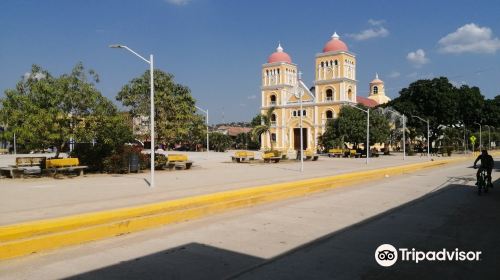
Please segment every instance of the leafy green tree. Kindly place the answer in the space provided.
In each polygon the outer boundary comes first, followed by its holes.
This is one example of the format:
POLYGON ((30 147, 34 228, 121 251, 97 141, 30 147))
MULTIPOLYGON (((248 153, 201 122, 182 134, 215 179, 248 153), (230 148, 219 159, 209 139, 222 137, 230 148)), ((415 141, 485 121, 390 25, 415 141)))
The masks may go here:
POLYGON ((374 145, 376 143, 385 143, 389 140, 391 132, 391 128, 389 120, 386 115, 382 111, 378 110, 370 110, 370 145, 374 145))
MULTIPOLYGON (((345 106, 341 108, 338 118, 332 120, 327 123, 327 127, 325 133, 320 138, 320 143, 327 149, 329 148, 342 146, 347 142, 351 143, 356 147, 361 143, 366 143, 366 122, 367 114, 355 108, 345 106)), ((374 110, 370 109, 370 145, 377 143, 385 143, 389 137, 390 133, 390 125, 388 120, 382 112, 378 110, 374 110)))
POLYGON ((235 143, 235 148, 238 149, 247 149, 254 150, 259 149, 260 145, 258 141, 254 141, 253 137, 251 132, 247 133, 240 133, 236 136, 235 143))
POLYGON ((500 95, 498 95, 491 99, 485 100, 484 108, 483 113, 483 118, 484 116, 483 122, 484 124, 492 126, 498 129, 500 129, 500 95))
POLYGON ((100 80, 93 70, 86 71, 82 63, 78 63, 69 74, 64 74, 58 77, 54 77, 46 70, 36 65, 32 66, 31 72, 18 82, 15 89, 9 89, 5 91, 5 97, 0 100, 2 107, 0 111, 0 118, 7 127, 6 133, 9 138, 15 133, 19 144, 24 146, 28 149, 37 149, 51 147, 56 147, 56 158, 71 138, 78 142, 90 142, 93 138, 103 142, 114 143, 124 139, 110 133, 105 133, 106 128, 114 129, 119 128, 125 130, 126 138, 130 135, 126 128, 122 127, 124 123, 116 120, 117 116, 117 108, 96 89, 95 84, 100 80))
POLYGON ((436 140, 442 133, 442 129, 446 126, 454 125, 461 120, 457 119, 458 113, 456 88, 450 83, 446 77, 440 77, 429 80, 419 80, 410 84, 408 88, 403 88, 400 92, 400 96, 389 102, 385 106, 393 107, 398 111, 408 116, 408 126, 417 128, 418 133, 426 138, 426 124, 417 119, 410 117, 414 115, 430 120, 430 142, 436 140))
MULTIPOLYGON (((189 142, 189 137, 193 134, 192 127, 193 123, 199 123, 199 117, 196 113, 195 104, 195 100, 191 95, 189 88, 183 85, 176 83, 172 74, 166 73, 160 70, 154 70, 154 76, 155 94, 154 98, 155 104, 155 136, 159 141, 171 146, 175 143, 184 142, 189 142)), ((118 94, 117 98, 123 105, 128 107, 132 116, 144 115, 148 116, 150 113, 150 74, 148 70, 142 75, 132 80, 122 88, 118 94)))
MULTIPOLYGON (((273 142, 271 138, 271 118, 274 112, 275 108, 276 107, 272 107, 267 110, 265 115, 260 115, 261 123, 253 128, 251 134, 252 132, 252 137, 255 141, 259 141, 262 134, 267 134, 269 135, 270 145, 271 150, 275 150, 273 148, 273 142)), ((255 117, 254 120, 256 119, 255 117)))
POLYGON ((484 96, 480 93, 480 89, 477 87, 471 87, 464 85, 459 88, 455 90, 455 98, 457 106, 456 123, 451 125, 464 125, 464 123, 467 128, 473 126, 475 122, 480 123, 482 118, 485 101, 484 96))
POLYGON ((257 115, 251 120, 250 125, 251 127, 255 127, 261 125, 261 122, 262 116, 263 115, 259 114, 257 115))
POLYGON ((212 132, 209 134, 210 146, 211 150, 213 150, 217 152, 224 152, 231 147, 231 146, 233 142, 230 136, 224 134, 219 132, 212 132))

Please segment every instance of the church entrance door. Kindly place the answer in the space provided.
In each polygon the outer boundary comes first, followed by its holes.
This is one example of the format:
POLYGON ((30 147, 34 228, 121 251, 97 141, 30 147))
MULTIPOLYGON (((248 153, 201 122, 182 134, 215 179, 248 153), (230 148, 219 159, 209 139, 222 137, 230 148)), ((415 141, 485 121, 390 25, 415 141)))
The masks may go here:
MULTIPOLYGON (((299 149, 300 151, 300 128, 294 128, 294 149, 298 151, 299 149)), ((307 145, 308 141, 307 140, 307 128, 302 128, 303 132, 303 150, 306 150, 308 146, 307 145)))

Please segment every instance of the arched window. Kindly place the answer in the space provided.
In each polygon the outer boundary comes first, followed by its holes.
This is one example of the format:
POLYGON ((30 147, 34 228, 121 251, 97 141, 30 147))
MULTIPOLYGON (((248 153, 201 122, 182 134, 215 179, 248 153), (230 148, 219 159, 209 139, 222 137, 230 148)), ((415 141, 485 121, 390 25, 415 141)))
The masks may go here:
POLYGON ((378 94, 378 86, 374 86, 373 88, 373 92, 374 94, 378 94))
POLYGON ((338 60, 335 60, 334 63, 335 66, 339 65, 338 64, 338 60))
POLYGON ((329 111, 326 111, 326 119, 333 119, 333 112, 331 110, 327 110, 329 111))
POLYGON ((293 117, 296 117, 297 115, 297 111, 293 111, 293 117))
POLYGON ((276 114, 272 114, 271 116, 270 123, 271 121, 271 126, 276 126, 276 114))
POLYGON ((271 95, 270 98, 270 105, 272 106, 276 105, 276 97, 275 95, 271 95))
POLYGON ((321 67, 324 67, 324 62, 321 62, 321 67))
POLYGON ((352 91, 350 87, 348 90, 348 97, 347 95, 348 100, 353 101, 352 91))
POLYGON ((328 101, 332 101, 333 99, 333 93, 332 89, 327 89, 326 92, 326 100, 328 101))

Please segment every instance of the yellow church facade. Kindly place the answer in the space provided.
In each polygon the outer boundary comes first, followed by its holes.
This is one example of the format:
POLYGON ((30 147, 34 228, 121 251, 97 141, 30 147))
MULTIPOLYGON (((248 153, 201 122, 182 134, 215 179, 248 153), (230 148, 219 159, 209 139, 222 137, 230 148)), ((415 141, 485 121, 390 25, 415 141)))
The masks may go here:
POLYGON ((315 63, 315 76, 314 85, 310 90, 300 78, 300 74, 297 65, 293 63, 290 57, 279 44, 275 52, 269 56, 267 63, 262 64, 261 113, 265 115, 269 109, 274 108, 271 120, 270 134, 261 136, 261 150, 268 150, 271 146, 275 149, 289 154, 300 149, 300 121, 302 116, 303 149, 315 151, 318 149, 318 137, 325 133, 327 121, 337 117, 342 106, 361 103, 369 107, 384 103, 390 100, 385 94, 384 83, 377 77, 369 84, 369 94, 368 98, 357 96, 356 63, 356 56, 348 50, 347 46, 335 32, 325 45, 321 53, 316 54, 315 63))

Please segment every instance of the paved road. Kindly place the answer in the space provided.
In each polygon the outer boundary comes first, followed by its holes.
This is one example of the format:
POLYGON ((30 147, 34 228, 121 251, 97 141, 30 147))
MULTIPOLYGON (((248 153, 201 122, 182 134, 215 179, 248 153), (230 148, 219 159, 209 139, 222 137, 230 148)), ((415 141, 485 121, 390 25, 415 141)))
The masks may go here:
POLYGON ((437 170, 427 170, 401 177, 388 178, 369 184, 336 189, 306 197, 234 211, 198 220, 92 243, 7 261, 0 263, 0 279, 228 279, 463 279, 499 279, 500 235, 500 187, 498 171, 493 174, 498 183, 493 191, 480 197, 475 194, 473 184, 475 171, 462 163, 437 170), (384 243, 422 250, 456 249, 482 251, 481 261, 465 263, 452 262, 440 263, 398 263, 388 268, 379 267, 374 260, 374 248, 384 243))

